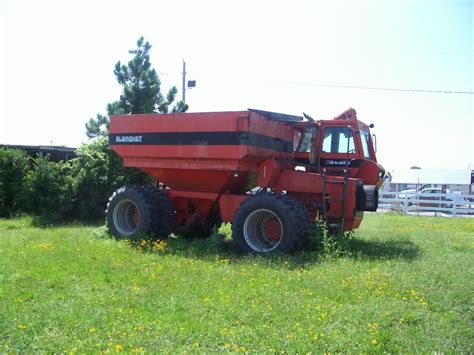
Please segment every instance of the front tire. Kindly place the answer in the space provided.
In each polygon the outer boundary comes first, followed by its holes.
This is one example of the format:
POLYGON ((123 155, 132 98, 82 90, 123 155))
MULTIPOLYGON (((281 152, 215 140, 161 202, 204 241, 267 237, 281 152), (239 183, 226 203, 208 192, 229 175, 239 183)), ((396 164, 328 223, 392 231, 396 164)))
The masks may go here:
POLYGON ((287 195, 275 194, 259 194, 247 198, 241 205, 237 211, 234 218, 232 228, 234 243, 242 250, 248 252, 266 253, 278 251, 281 252, 288 252, 295 251, 301 248, 307 240, 309 234, 311 223, 309 214, 305 207, 297 200, 287 195))

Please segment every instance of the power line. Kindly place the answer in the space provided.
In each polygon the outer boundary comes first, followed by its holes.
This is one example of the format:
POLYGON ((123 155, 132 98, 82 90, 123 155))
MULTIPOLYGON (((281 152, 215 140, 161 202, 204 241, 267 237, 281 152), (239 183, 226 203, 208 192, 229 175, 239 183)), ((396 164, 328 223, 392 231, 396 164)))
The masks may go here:
POLYGON ((366 86, 344 85, 337 85, 320 83, 298 82, 285 81, 273 80, 267 80, 266 82, 281 84, 300 85, 312 86, 323 87, 335 88, 354 89, 368 90, 383 91, 408 92, 428 93, 447 94, 461 94, 474 95, 474 91, 463 91, 441 90, 433 90, 417 89, 395 88, 370 87, 366 86))

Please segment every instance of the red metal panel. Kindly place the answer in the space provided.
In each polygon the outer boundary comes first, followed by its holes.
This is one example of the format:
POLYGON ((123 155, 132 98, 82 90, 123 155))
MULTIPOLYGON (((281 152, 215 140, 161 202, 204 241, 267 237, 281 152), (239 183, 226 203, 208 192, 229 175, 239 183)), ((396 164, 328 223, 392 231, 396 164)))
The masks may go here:
POLYGON ((293 191, 313 193, 320 193, 323 189, 323 179, 321 174, 311 173, 303 171, 285 170, 281 173, 280 177, 275 185, 275 189, 279 191, 293 191))
POLYGON ((203 132, 226 131, 237 131, 237 121, 240 116, 248 115, 248 111, 236 111, 234 112, 220 112, 198 113, 155 114, 115 115, 111 117, 110 134, 122 133, 171 132, 203 132))
POLYGON ((256 173, 258 163, 269 157, 291 157, 291 152, 286 149, 293 139, 293 128, 282 122, 270 120, 257 114, 250 116, 248 111, 231 112, 170 114, 121 115, 112 117, 110 131, 112 139, 111 146, 124 160, 124 165, 128 167, 137 167, 152 175, 159 181, 175 189, 208 192, 237 192, 247 185, 248 172, 256 173), (135 141, 123 141, 122 135, 127 139, 131 136, 135 141), (219 142, 225 139, 229 137, 230 141, 219 142), (148 144, 150 139, 157 144, 148 144), (177 144, 167 144, 176 140, 177 144), (239 175, 237 179, 234 175, 239 175))
POLYGON ((372 185, 376 185, 380 188, 384 181, 384 179, 379 177, 379 173, 382 168, 375 162, 371 160, 364 160, 358 172, 358 176, 357 177, 363 180, 365 184, 372 185))
POLYGON ((205 220, 205 216, 208 214, 219 195, 214 193, 206 193, 191 191, 180 191, 168 189, 167 192, 176 211, 175 216, 175 227, 178 228, 182 226, 185 226, 193 221, 195 222, 205 220))
POLYGON ((112 145, 113 149, 120 156, 125 158, 132 157, 140 159, 145 158, 154 158, 159 159, 164 162, 171 159, 180 159, 182 164, 186 164, 186 159, 192 163, 196 159, 204 159, 213 160, 215 163, 222 159, 231 160, 235 161, 242 158, 248 154, 248 146, 242 145, 241 146, 229 145, 222 146, 218 145, 208 146, 210 145, 112 145))
POLYGON ((164 132, 209 132, 232 131, 248 131, 289 140, 293 140, 293 127, 283 122, 268 119, 256 113, 247 111, 237 111, 233 112, 186 113, 166 114, 145 114, 123 115, 115 115, 111 117, 110 133, 115 134, 164 132))
POLYGON ((222 222, 232 222, 235 213, 241 204, 247 199, 249 195, 233 195, 227 194, 229 195, 222 195, 219 200, 219 206, 222 222))
MULTIPOLYGON (((345 230, 351 230, 359 225, 361 219, 356 218, 355 214, 356 198, 356 189, 358 179, 348 179, 347 191, 344 211, 342 211, 343 201, 343 178, 338 176, 327 176, 326 187, 326 192, 328 199, 329 209, 326 215, 329 221, 340 222, 343 215, 345 220, 345 230)), ((284 170, 281 174, 275 186, 276 191, 284 191, 313 194, 322 194, 324 181, 322 175, 314 173, 300 171, 284 170)), ((313 201, 316 202, 323 202, 321 201, 313 201)))
POLYGON ((235 171, 250 170, 254 166, 242 167, 240 162, 236 160, 191 160, 167 159, 145 158, 142 159, 134 157, 129 158, 125 158, 123 162, 125 167, 135 167, 143 169, 169 169, 192 170, 212 170, 235 171))
POLYGON ((218 193, 223 193, 229 191, 234 192, 241 191, 248 176, 243 173, 235 177, 231 171, 188 170, 177 169, 142 169, 151 175, 158 178, 169 187, 176 190, 203 192, 218 193))
POLYGON ((280 175, 285 168, 291 168, 289 161, 279 161, 273 158, 269 158, 259 164, 258 169, 258 186, 265 188, 274 187, 280 175))
POLYGON ((344 227, 344 231, 350 231, 359 228, 360 225, 363 218, 363 217, 362 213, 361 216, 357 216, 350 219, 345 220, 344 227))
POLYGON ((265 118, 265 117, 254 112, 251 112, 249 118, 250 116, 250 121, 249 130, 256 133, 263 134, 273 137, 283 139, 289 141, 293 141, 293 134, 294 130, 292 125, 284 122, 272 120, 265 118))
POLYGON ((218 197, 219 195, 216 193, 207 193, 191 191, 182 191, 170 189, 165 191, 169 192, 168 193, 168 194, 171 199, 179 197, 207 200, 215 201, 218 197))
MULTIPOLYGON (((130 164, 138 163, 139 160, 148 164, 166 164, 179 161, 180 164, 184 164, 182 169, 186 169, 186 164, 193 164, 198 161, 203 164, 208 163, 215 165, 223 164, 227 164, 231 161, 235 167, 242 162, 251 162, 253 165, 269 157, 284 157, 290 155, 287 153, 274 151, 274 150, 243 145, 227 145, 223 146, 219 145, 210 146, 202 145, 189 146, 183 145, 112 145, 113 150, 121 157, 127 159, 131 159, 130 164)), ((204 169, 204 166, 199 167, 204 169)), ((258 168, 255 165, 254 169, 258 168)))

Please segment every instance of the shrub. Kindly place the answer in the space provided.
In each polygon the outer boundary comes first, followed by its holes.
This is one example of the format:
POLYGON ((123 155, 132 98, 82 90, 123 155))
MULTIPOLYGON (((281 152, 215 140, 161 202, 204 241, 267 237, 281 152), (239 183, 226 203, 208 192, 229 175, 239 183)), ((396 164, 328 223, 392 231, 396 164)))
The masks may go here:
POLYGON ((351 256, 351 242, 354 238, 354 234, 353 231, 336 234, 331 234, 328 229, 326 223, 322 220, 317 220, 314 221, 307 248, 308 250, 320 252, 324 258, 335 258, 345 256, 351 256))
POLYGON ((72 190, 72 178, 70 174, 70 164, 65 162, 53 162, 49 160, 49 155, 44 156, 40 155, 33 160, 33 168, 27 174, 24 181, 24 186, 23 203, 25 211, 34 214, 37 218, 37 222, 41 225, 46 225, 59 223, 71 218, 71 212, 73 205, 74 198, 72 190))
POLYGON ((41 225, 54 224, 71 220, 77 220, 86 222, 103 220, 107 202, 113 191, 126 184, 145 185, 150 185, 154 183, 154 179, 137 169, 123 167, 121 159, 108 145, 106 138, 101 138, 82 146, 77 151, 77 157, 69 162, 51 162, 48 156, 39 156, 34 159, 30 159, 25 151, 13 149, 0 149, 0 217, 7 217, 20 212, 27 212, 36 216, 36 220, 41 225))
POLYGON ((116 189, 126 184, 149 185, 153 183, 153 179, 149 176, 137 169, 124 168, 121 159, 109 146, 106 138, 99 138, 90 143, 83 145, 76 152, 78 158, 72 159, 72 175, 74 176, 73 189, 75 197, 74 215, 78 219, 84 221, 96 221, 104 219, 104 213, 109 198, 116 189))
POLYGON ((20 198, 23 192, 23 181, 27 171, 29 168, 29 158, 26 152, 16 149, 0 149, 0 217, 8 217, 21 211, 20 198))

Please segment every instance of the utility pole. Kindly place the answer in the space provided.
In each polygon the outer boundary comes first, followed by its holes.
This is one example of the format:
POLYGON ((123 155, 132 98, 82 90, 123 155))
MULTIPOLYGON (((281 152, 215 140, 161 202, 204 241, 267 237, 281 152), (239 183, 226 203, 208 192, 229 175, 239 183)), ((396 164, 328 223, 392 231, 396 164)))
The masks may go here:
POLYGON ((183 58, 183 64, 182 81, 182 100, 185 104, 185 99, 186 81, 186 63, 183 58))
POLYGON ((182 99, 183 103, 185 103, 185 99, 186 89, 189 88, 195 88, 196 86, 196 80, 189 80, 186 84, 186 63, 184 59, 183 60, 182 79, 182 99))

